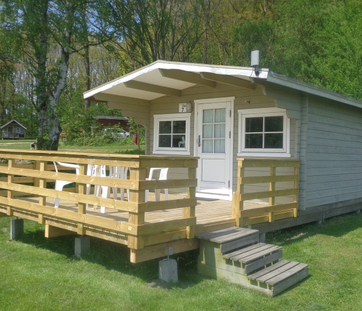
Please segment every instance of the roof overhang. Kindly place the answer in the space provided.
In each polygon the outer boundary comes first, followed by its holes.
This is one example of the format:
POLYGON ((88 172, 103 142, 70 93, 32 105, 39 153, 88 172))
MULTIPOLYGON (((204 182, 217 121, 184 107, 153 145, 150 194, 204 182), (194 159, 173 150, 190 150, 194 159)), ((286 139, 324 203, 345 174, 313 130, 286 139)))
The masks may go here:
MULTIPOLYGON (((83 97, 86 99, 105 100, 101 98, 116 98, 112 96, 119 96, 126 99, 134 99, 150 101, 166 96, 172 96, 181 97, 183 90, 196 86, 204 86, 212 88, 216 87, 217 83, 232 85, 248 89, 255 89, 256 86, 253 81, 255 74, 254 68, 208 65, 160 61, 156 62, 100 86, 85 92, 83 97)), ((260 71, 259 77, 263 79, 267 77, 268 70, 264 69, 260 71)))
POLYGON ((211 88, 215 88, 218 84, 225 84, 247 89, 255 89, 258 84, 263 85, 277 85, 349 105, 355 107, 362 108, 362 102, 358 100, 321 88, 271 72, 267 69, 259 69, 257 76, 254 68, 248 67, 223 66, 163 61, 157 61, 149 65, 85 92, 83 98, 97 101, 135 103, 142 105, 162 97, 169 96, 181 97, 183 90, 197 86, 203 86, 211 88))

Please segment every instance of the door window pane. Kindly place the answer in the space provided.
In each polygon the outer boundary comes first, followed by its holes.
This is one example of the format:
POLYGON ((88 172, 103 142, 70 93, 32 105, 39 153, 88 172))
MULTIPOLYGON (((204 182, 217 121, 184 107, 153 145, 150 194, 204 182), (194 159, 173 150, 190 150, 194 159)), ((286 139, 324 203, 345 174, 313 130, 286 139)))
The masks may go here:
POLYGON ((205 153, 213 153, 213 140, 202 140, 202 152, 205 153))
POLYGON ((213 138, 213 126, 212 124, 210 125, 203 125, 203 138, 213 138))
POLYGON ((222 109, 215 109, 215 123, 224 123, 226 118, 226 109, 224 108, 222 109))
POLYGON ((225 153, 225 139, 215 139, 214 144, 214 153, 225 153))
POLYGON ((214 138, 225 138, 225 124, 215 124, 214 129, 214 138))
POLYGON ((213 123, 213 116, 214 110, 212 109, 206 109, 208 110, 203 110, 203 123, 213 123))

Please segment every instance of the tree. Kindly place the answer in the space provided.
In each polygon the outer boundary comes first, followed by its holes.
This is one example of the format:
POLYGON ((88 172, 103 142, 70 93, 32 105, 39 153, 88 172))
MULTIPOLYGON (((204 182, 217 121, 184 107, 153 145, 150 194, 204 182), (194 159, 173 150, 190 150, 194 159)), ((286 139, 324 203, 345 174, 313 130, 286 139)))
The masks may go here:
POLYGON ((159 59, 166 60, 173 60, 186 61, 192 53, 202 34, 199 20, 197 16, 197 11, 201 9, 198 4, 198 0, 187 1, 181 0, 132 0, 128 1, 116 0, 111 1, 107 1, 107 13, 112 12, 108 19, 118 37, 118 46, 124 54, 124 61, 123 65, 129 70, 143 66, 159 59))
POLYGON ((105 34, 101 19, 97 19, 97 8, 101 5, 101 1, 81 0, 40 0, 36 1, 28 0, 3 0, 2 5, 2 28, 13 40, 21 52, 21 61, 26 64, 29 74, 33 76, 35 81, 34 90, 36 108, 38 119, 38 149, 57 150, 61 128, 59 121, 59 101, 62 93, 65 89, 71 55, 79 52, 90 46, 99 44, 109 39, 105 34))

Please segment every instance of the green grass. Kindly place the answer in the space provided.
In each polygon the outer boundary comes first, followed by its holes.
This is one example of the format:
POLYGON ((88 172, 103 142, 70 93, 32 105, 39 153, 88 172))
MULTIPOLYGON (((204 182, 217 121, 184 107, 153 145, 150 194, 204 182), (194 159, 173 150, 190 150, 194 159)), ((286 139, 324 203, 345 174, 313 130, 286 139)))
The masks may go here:
POLYGON ((179 258, 179 284, 165 284, 156 280, 158 276, 158 260, 135 265, 130 263, 127 248, 113 243, 91 239, 91 253, 79 260, 74 257, 74 236, 45 239, 42 225, 25 220, 25 234, 16 241, 9 241, 9 217, 0 218, 0 310, 174 310, 278 310, 362 310, 362 277, 362 215, 353 214, 327 220, 323 225, 312 224, 268 234, 267 241, 283 246, 284 259, 295 260, 309 264, 310 277, 291 289, 276 297, 270 298, 262 293, 223 281, 205 278, 196 274, 196 252, 191 252, 179 258))
MULTIPOLYGON (((101 146, 74 146, 64 145, 64 143, 60 142, 59 147, 59 151, 87 152, 108 153, 133 153, 137 154, 140 153, 144 153, 144 146, 141 147, 139 152, 136 145, 130 144, 123 145, 119 142, 115 142, 112 144, 101 146)), ((28 140, 0 140, 0 149, 7 149, 30 150, 30 144, 36 140, 32 140, 26 139, 28 140)))

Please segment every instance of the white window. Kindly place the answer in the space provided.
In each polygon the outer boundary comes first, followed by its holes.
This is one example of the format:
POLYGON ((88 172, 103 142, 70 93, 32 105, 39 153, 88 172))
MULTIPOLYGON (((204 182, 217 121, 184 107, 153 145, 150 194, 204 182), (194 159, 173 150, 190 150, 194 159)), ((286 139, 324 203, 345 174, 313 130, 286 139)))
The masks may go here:
POLYGON ((265 109, 251 109, 239 110, 239 133, 238 156, 259 156, 290 157, 290 119, 288 118, 285 110, 278 108, 267 108, 265 109))
POLYGON ((181 154, 190 155, 190 121, 191 113, 183 113, 181 114, 174 114, 154 115, 154 144, 153 153, 157 154, 181 154))

